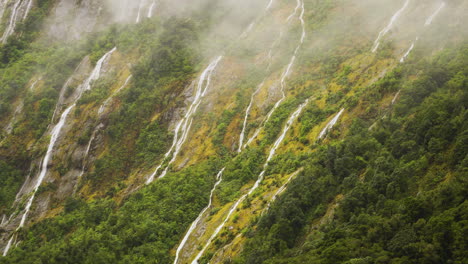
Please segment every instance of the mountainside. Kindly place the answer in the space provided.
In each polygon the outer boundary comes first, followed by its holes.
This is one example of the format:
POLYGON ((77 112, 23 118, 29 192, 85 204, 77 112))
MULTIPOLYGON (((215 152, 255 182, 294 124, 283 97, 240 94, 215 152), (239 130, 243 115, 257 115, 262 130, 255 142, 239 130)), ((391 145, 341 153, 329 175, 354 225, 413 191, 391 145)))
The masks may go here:
POLYGON ((0 263, 368 263, 468 263, 468 189, 468 1, 462 0, 17 0, 0 0, 0 194, 0 263))

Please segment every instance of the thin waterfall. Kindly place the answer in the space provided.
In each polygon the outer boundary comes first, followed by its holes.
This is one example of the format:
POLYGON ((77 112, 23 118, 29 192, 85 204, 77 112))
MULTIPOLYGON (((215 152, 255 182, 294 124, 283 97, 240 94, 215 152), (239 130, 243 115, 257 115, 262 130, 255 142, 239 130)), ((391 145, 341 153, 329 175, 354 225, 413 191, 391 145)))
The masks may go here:
POLYGON ((246 110, 246 112, 244 118, 243 125, 240 136, 239 140, 238 153, 239 153, 242 151, 244 142, 245 133, 247 125, 249 115, 254 102, 254 98, 258 93, 264 84, 265 81, 263 81, 257 88, 251 96, 250 102, 246 110))
POLYGON ((336 114, 334 118, 327 123, 327 124, 320 133, 317 139, 318 140, 323 139, 326 135, 335 125, 338 121, 341 116, 345 110, 344 108, 340 110, 338 114, 336 114))
POLYGON ((409 4, 410 0, 406 0, 402 8, 399 9, 392 17, 388 25, 381 30, 383 31, 380 31, 378 36, 374 43, 372 50, 373 53, 375 53, 379 47, 380 45, 381 39, 392 29, 394 24, 398 19, 403 12, 407 7, 409 4))
MULTIPOLYGON (((296 48, 293 55, 290 60, 288 65, 286 67, 281 76, 280 82, 281 88, 281 98, 277 101, 264 120, 261 125, 248 140, 244 147, 245 147, 251 144, 255 138, 257 138, 264 125, 267 123, 275 111, 285 99, 286 97, 285 91, 286 87, 286 78, 290 75, 293 64, 294 65, 296 58, 298 52, 301 47, 302 46, 306 36, 305 27, 305 22, 303 18, 305 13, 304 2, 300 0, 297 0, 297 5, 294 11, 290 16, 291 17, 296 14, 298 9, 301 9, 301 12, 299 16, 299 19, 301 23, 302 30, 300 42, 296 48)), ((290 19, 288 17, 288 22, 290 19)))
POLYGON ((160 169, 163 167, 164 163, 166 167, 163 171, 157 178, 161 178, 165 176, 168 171, 169 167, 176 159, 181 149, 187 138, 190 131, 193 120, 193 117, 197 111, 211 83, 211 79, 212 75, 220 61, 222 60, 222 56, 216 57, 202 73, 199 79, 194 99, 183 118, 178 122, 175 128, 174 134, 174 138, 171 146, 168 152, 166 152, 162 161, 156 168, 147 180, 146 183, 149 184, 153 182, 160 169), (171 158, 167 164, 165 163, 170 156, 171 158))
POLYGON ((431 25, 433 21, 444 7, 446 6, 446 3, 444 2, 442 2, 436 11, 426 20, 425 25, 426 26, 427 26, 431 25))
POLYGON ((8 22, 8 24, 1 39, 0 39, 3 44, 5 44, 9 36, 14 33, 14 31, 16 26, 16 22, 19 10, 19 8, 22 2, 22 0, 17 0, 14 5, 11 12, 10 18, 8 22))
POLYGON ((177 264, 179 260, 181 251, 185 245, 188 240, 188 239, 193 232, 203 216, 209 208, 211 208, 214 193, 217 187, 222 181, 222 175, 225 169, 224 167, 217 175, 217 181, 211 191, 208 205, 205 207, 196 219, 191 225, 178 247, 176 251, 176 256, 173 264, 177 264))
MULTIPOLYGON (((446 5, 445 1, 444 3, 443 1, 440 6, 427 18, 424 26, 427 27, 432 24, 433 21, 446 5)), ((419 37, 416 37, 416 40, 412 42, 409 48, 401 58, 399 63, 403 63, 410 54, 414 48, 416 43, 419 39, 419 37)))
POLYGON ((132 77, 132 75, 130 75, 125 81, 123 85, 108 98, 105 101, 100 107, 98 111, 98 115, 100 116, 106 110, 108 106, 111 101, 115 96, 116 95, 127 86, 130 81, 132 77))
POLYGON ((415 44, 415 42, 412 42, 410 47, 409 48, 401 58, 400 61, 400 63, 403 63, 409 55, 414 48, 415 44))
POLYGON ((144 0, 140 0, 139 6, 138 9, 137 17, 135 23, 137 23, 138 24, 141 20, 141 13, 143 8, 143 4, 144 5, 146 1, 144 0))
POLYGON ((148 11, 147 18, 151 18, 154 12, 154 8, 156 7, 156 1, 154 0, 150 6, 148 11))

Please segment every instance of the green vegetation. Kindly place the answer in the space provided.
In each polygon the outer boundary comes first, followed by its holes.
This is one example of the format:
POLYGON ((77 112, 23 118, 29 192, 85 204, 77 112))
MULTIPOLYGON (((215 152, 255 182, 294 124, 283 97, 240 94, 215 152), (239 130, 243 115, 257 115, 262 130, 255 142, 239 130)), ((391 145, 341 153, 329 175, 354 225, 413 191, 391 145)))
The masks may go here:
POLYGON ((219 166, 218 161, 211 160, 177 173, 170 173, 166 177, 135 193, 119 205, 109 199, 101 199, 89 202, 76 198, 67 199, 64 212, 59 216, 42 221, 31 228, 20 232, 20 236, 23 241, 7 258, 0 258, 0 263, 32 263, 36 262, 53 263, 169 263, 171 258, 168 252, 179 240, 188 226, 208 202, 209 193, 219 166))
MULTIPOLYGON (((0 257, 0 263, 172 263, 176 247, 192 222, 206 206, 220 168, 226 168, 207 215, 210 224, 221 221, 231 203, 246 193, 263 169, 269 151, 294 109, 308 98, 309 103, 292 127, 266 170, 265 177, 258 189, 242 203, 201 260, 207 263, 221 247, 227 251, 224 263, 295 263, 352 264, 467 263, 467 244, 468 204, 466 200, 468 175, 468 44, 447 45, 442 50, 417 48, 403 65, 395 61, 396 44, 386 40, 375 55, 368 51, 368 41, 351 29, 358 18, 328 26, 329 20, 347 8, 344 1, 306 1, 307 37, 286 80, 286 98, 265 124, 250 122, 254 115, 260 121, 272 108, 275 100, 259 98, 278 92, 278 80, 291 58, 301 32, 300 22, 296 21, 285 27, 282 41, 274 47, 271 61, 266 57, 270 43, 251 43, 249 37, 235 41, 217 36, 211 30, 230 10, 217 10, 219 1, 208 0, 206 10, 199 10, 188 19, 176 16, 146 19, 135 25, 113 25, 73 43, 45 43, 39 32, 55 0, 38 0, 30 16, 0 51, 0 123, 8 124, 17 103, 25 104, 11 132, 0 135, 0 217, 24 206, 24 199, 17 208, 10 208, 27 174, 35 175, 50 138, 47 132, 58 119, 51 120, 56 108, 59 114, 65 106, 58 103, 60 93, 69 99, 79 83, 74 83, 63 92, 63 86, 84 58, 89 62, 88 72, 106 52, 117 46, 103 77, 92 83, 92 89, 84 93, 69 117, 69 124, 56 147, 47 179, 37 192, 37 200, 47 198, 47 210, 38 215, 34 203, 27 226, 16 231, 18 245, 12 248, 7 257, 0 257), (145 175, 161 163, 173 140, 173 128, 191 99, 187 91, 214 52, 223 51, 223 60, 212 79, 212 84, 193 120, 193 126, 187 142, 165 177, 144 186, 145 175), (259 137, 241 153, 237 153, 238 135, 252 93, 265 77, 266 86, 258 93, 247 127, 247 136, 264 124, 259 137), (318 131, 343 107, 347 110, 332 131, 322 140, 316 141, 318 131), (302 169, 267 211, 263 211, 272 195, 285 182, 286 176, 302 169), (71 189, 76 172, 84 166, 85 170, 74 194, 63 193, 63 181, 71 189), (98 108, 112 95, 108 110, 98 117, 98 108), (94 141, 86 160, 81 155, 93 136, 94 141), (115 93, 130 73, 132 77, 125 89, 115 93), (231 252, 227 246, 235 237, 240 244, 231 252), (33 81, 39 81, 35 89, 29 89, 33 81), (210 35, 210 43, 203 39, 210 35)), ((265 12, 266 21, 258 21, 257 32, 268 28, 267 23, 286 18, 285 3, 279 3, 277 9, 265 12)), ((205 239, 215 227, 208 225, 197 230, 205 239)), ((0 234, 11 234, 12 224, 0 230, 0 234)), ((268 41, 266 29, 256 41, 268 41)))
MULTIPOLYGON (((468 68, 466 64, 467 52, 465 45, 460 51, 440 54, 433 62, 421 62, 416 69, 406 68, 409 75, 413 71, 420 71, 418 79, 406 84, 401 96, 388 117, 381 120, 376 128, 368 131, 369 123, 363 117, 355 119, 345 139, 320 148, 313 154, 303 157, 300 164, 305 170, 291 184, 287 191, 273 206, 267 215, 260 220, 257 230, 247 233, 248 241, 238 263, 465 263, 468 242, 465 237, 468 205, 466 201, 468 164, 467 145, 468 68)), ((384 96, 394 83, 402 83, 405 74, 392 74, 371 88, 374 92, 365 96, 364 101, 374 99, 376 95, 384 96)))

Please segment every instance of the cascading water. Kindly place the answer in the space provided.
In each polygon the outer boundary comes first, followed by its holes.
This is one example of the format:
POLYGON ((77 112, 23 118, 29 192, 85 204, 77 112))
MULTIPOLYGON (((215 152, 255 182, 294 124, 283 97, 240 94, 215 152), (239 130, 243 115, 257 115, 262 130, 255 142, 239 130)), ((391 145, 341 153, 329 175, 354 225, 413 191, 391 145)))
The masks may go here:
POLYGON ((379 34, 377 38, 374 42, 373 49, 372 47, 372 51, 374 54, 377 50, 379 48, 381 39, 392 29, 394 24, 398 19, 403 12, 407 7, 409 4, 410 0, 405 0, 405 2, 402 8, 397 11, 392 17, 389 23, 383 30, 379 32, 379 34))
POLYGON ((16 25, 16 21, 19 7, 22 1, 21 0, 17 0, 17 2, 15 3, 11 12, 10 18, 7 26, 2 37, 1 38, 2 43, 6 43, 7 40, 10 35, 14 33, 14 29, 16 25))
POLYGON ((412 42, 411 46, 409 48, 405 53, 400 60, 400 63, 403 63, 409 55, 413 49, 415 45, 415 42, 412 42))
POLYGON ((0 0, 0 20, 2 19, 5 11, 7 2, 9 0, 0 0))
MULTIPOLYGON (((211 191, 209 204, 203 210, 192 224, 181 242, 178 247, 176 251, 176 256, 173 264, 177 264, 180 257, 180 253, 184 247, 188 239, 193 232, 203 216, 207 210, 211 207, 213 195, 216 188, 222 180, 222 174, 226 168, 223 168, 218 174, 218 180, 211 191)), ((264 83, 263 81, 258 87, 256 91, 252 94, 250 102, 248 107, 246 113, 243 124, 243 128, 240 137, 239 147, 238 152, 240 153, 242 150, 243 141, 249 113, 252 106, 255 95, 259 92, 264 83)), ((256 23, 255 21, 248 26, 247 30, 242 33, 241 38, 249 33, 256 23)), ((265 11, 269 10, 274 0, 270 0, 269 4, 265 9, 265 11)), ((162 164, 157 167, 156 172, 159 170, 162 164)), ((177 135, 177 130, 176 133, 177 135)))
POLYGON ((156 7, 156 1, 154 0, 150 6, 148 11, 147 18, 151 18, 154 12, 154 8, 156 7))
POLYGON ((250 102, 246 110, 246 113, 244 118, 243 125, 240 136, 239 140, 238 153, 239 153, 242 151, 246 128, 247 127, 248 117, 250 114, 251 109, 253 105, 254 99, 254 98, 256 95, 260 90, 264 84, 264 81, 263 81, 254 92, 251 96, 250 102))
MULTIPOLYGON (((32 7, 33 1, 31 0, 16 0, 11 11, 10 17, 8 21, 8 23, 4 32, 0 40, 4 45, 7 41, 9 36, 11 36, 15 31, 18 21, 26 19, 28 14, 32 7), (22 16, 22 18, 20 13, 23 9, 24 11, 22 16)), ((7 2, 6 4, 6 0, 3 5, 2 12, 2 16, 5 9, 7 2)))
POLYGON ((24 20, 26 19, 28 14, 32 7, 33 1, 34 0, 29 0, 27 5, 26 8, 25 12, 22 19, 24 20))
POLYGON ((328 132, 333 128, 338 121, 341 116, 345 110, 344 108, 340 110, 338 114, 336 114, 334 118, 328 123, 327 124, 320 133, 317 139, 318 140, 323 139, 328 132))
POLYGON ((92 144, 95 138, 100 126, 97 126, 94 130, 88 143, 83 157, 81 170, 79 175, 77 179, 77 182, 74 187, 73 194, 74 194, 77 192, 79 184, 78 184, 80 180, 84 174, 86 170, 86 164, 87 158, 89 154, 92 144))
POLYGON ((395 104, 395 103, 399 96, 401 92, 401 90, 399 90, 395 95, 392 100, 391 103, 391 105, 395 104))
POLYGON ((179 260, 181 250, 182 250, 191 234, 193 232, 203 216, 210 207, 211 207, 213 199, 214 192, 219 184, 222 182, 222 175, 225 169, 224 167, 217 175, 217 181, 211 191, 208 205, 205 207, 196 219, 191 225, 189 229, 179 245, 176 251, 176 255, 175 257, 174 264, 177 264, 179 260))
POLYGON ((99 116, 102 115, 103 111, 104 113, 108 107, 108 106, 111 101, 115 96, 116 95, 127 86, 130 81, 132 77, 132 75, 130 75, 125 81, 123 85, 108 98, 105 101, 100 107, 98 111, 98 114, 99 116))
POLYGON ((32 83, 30 87, 30 91, 34 91, 34 89, 39 81, 43 79, 40 77, 38 78, 32 83))
POLYGON ((441 4, 435 12, 426 20, 425 25, 426 26, 427 26, 431 25, 433 21, 435 18, 446 5, 445 1, 444 3, 443 1, 441 4))
POLYGON ((138 23, 140 22, 141 18, 141 13, 143 8, 143 4, 144 5, 146 1, 144 0, 140 0, 139 6, 138 9, 137 17, 135 23, 139 24, 138 23))
POLYGON ((275 111, 286 98, 285 90, 286 84, 286 78, 290 75, 292 66, 293 66, 296 59, 297 54, 299 50, 303 44, 306 36, 305 27, 305 22, 303 18, 305 13, 304 2, 300 0, 297 0, 297 5, 293 13, 287 18, 288 22, 292 16, 296 14, 298 9, 300 8, 301 12, 299 16, 299 19, 301 23, 302 31, 299 45, 296 48, 293 55, 290 60, 289 64, 286 67, 281 76, 280 82, 281 88, 281 98, 277 101, 264 120, 261 125, 248 140, 244 147, 250 145, 253 141, 259 134, 263 127, 269 120, 275 111))
POLYGON ((266 10, 267 10, 271 9, 274 2, 274 0, 270 0, 266 8, 266 10))
POLYGON ((6 127, 5 130, 7 134, 11 134, 12 131, 18 116, 21 113, 24 106, 24 102, 22 100, 19 105, 16 107, 11 120, 6 127))
POLYGON ((294 178, 303 170, 302 168, 296 171, 297 172, 292 173, 285 183, 277 190, 270 200, 265 208, 262 212, 262 216, 266 211, 268 211, 271 206, 271 205, 277 198, 280 195, 285 191, 288 185, 292 180, 294 178))
POLYGON ((14 242, 15 238, 15 235, 13 235, 9 240, 4 250, 3 255, 4 257, 7 256, 8 253, 11 247, 14 242))
POLYGON ((280 136, 277 139, 270 150, 269 154, 266 161, 263 166, 263 169, 254 185, 248 192, 238 199, 234 205, 231 208, 223 222, 217 227, 212 235, 199 253, 195 258, 191 264, 198 264, 198 261, 203 255, 206 250, 211 244, 214 239, 219 233, 228 221, 229 219, 238 207, 245 199, 246 197, 251 195, 260 185, 265 175, 267 167, 269 166, 269 163, 276 153, 276 151, 283 141, 287 133, 290 129, 295 121, 301 113, 304 107, 309 103, 307 99, 306 102, 300 105, 296 111, 290 116, 285 125, 280 136))
POLYGON ((159 176, 158 178, 164 177, 168 171, 169 167, 176 159, 179 153, 189 134, 194 115, 197 111, 210 85, 211 81, 212 74, 221 60, 223 56, 218 56, 210 63, 208 67, 204 70, 199 79, 196 91, 195 97, 192 103, 184 116, 177 124, 175 128, 174 135, 173 143, 168 152, 164 156, 163 160, 160 165, 158 165, 153 173, 151 174, 146 183, 148 184, 154 181, 157 174, 164 164, 167 159, 172 153, 172 158, 170 159, 163 172, 159 176))
MULTIPOLYGON (((98 132, 102 125, 98 125, 93 131, 84 154, 83 158, 81 171, 78 177, 78 182, 84 174, 86 169, 86 161, 90 151, 93 142, 98 132)), ((112 99, 116 95, 123 89, 127 86, 132 77, 132 75, 130 75, 125 81, 123 85, 108 98, 105 101, 100 107, 98 111, 98 120, 100 119, 102 115, 106 110, 109 104, 112 99)), ((74 189, 74 193, 76 193, 78 186, 78 184, 76 184, 74 189)))
MULTIPOLYGON (((440 6, 436 9, 434 13, 431 14, 426 21, 424 26, 427 27, 432 24, 433 21, 446 5, 445 1, 444 3, 443 1, 440 6)), ((417 37, 415 41, 412 42, 409 48, 400 60, 400 63, 404 63, 404 62, 414 48, 416 43, 419 39, 419 37, 417 37)))
MULTIPOLYGON (((80 89, 78 95, 75 99, 72 105, 69 106, 62 114, 58 123, 54 127, 51 132, 51 138, 47 150, 46 154, 42 162, 40 173, 37 179, 33 189, 32 194, 27 201, 18 229, 24 227, 28 214, 30 210, 36 194, 44 179, 47 174, 49 162, 53 155, 53 151, 63 128, 67 120, 69 114, 75 107, 77 102, 81 97, 84 91, 90 89, 91 82, 99 78, 101 69, 104 61, 116 50, 116 47, 103 56, 98 62, 88 78, 78 89, 80 89)), ((4 252, 5 256, 8 252, 7 247, 4 252)))

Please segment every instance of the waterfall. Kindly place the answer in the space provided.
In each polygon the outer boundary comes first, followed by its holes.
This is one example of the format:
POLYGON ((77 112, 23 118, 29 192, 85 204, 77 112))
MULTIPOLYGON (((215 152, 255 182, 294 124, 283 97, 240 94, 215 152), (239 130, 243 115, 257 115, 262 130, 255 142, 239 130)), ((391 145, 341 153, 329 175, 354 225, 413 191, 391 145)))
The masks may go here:
MULTIPOLYGON (((103 56, 98 62, 88 78, 79 88, 79 94, 72 105, 69 106, 62 114, 58 123, 54 127, 51 132, 51 138, 47 150, 46 154, 42 162, 40 173, 37 179, 33 189, 32 194, 27 201, 18 229, 24 227, 28 214, 30 210, 36 194, 44 179, 47 174, 49 162, 53 155, 53 151, 64 126, 67 120, 69 114, 75 107, 77 102, 81 97, 84 91, 90 88, 90 83, 97 78, 99 78, 99 73, 95 73, 98 69, 100 71, 103 63, 116 49, 116 47, 103 56)), ((3 254, 7 254, 7 249, 3 254)))
POLYGON ((18 16, 19 7, 22 2, 22 0, 17 0, 14 5, 12 10, 11 13, 6 30, 5 30, 3 35, 0 40, 1 40, 2 43, 5 44, 9 36, 14 33, 14 32, 16 25, 17 16, 18 16))
POLYGON ((107 108, 109 104, 114 97, 116 95, 127 86, 132 77, 132 75, 130 75, 125 81, 123 85, 108 98, 105 101, 100 107, 98 111, 98 115, 101 115, 107 108))
POLYGON ((0 0, 0 20, 2 19, 5 11, 6 5, 8 0, 0 0))
POLYGON ((148 11, 147 18, 151 18, 154 12, 154 9, 156 5, 156 1, 154 0, 150 6, 150 7, 148 11))
POLYGON ((291 174, 290 177, 288 177, 287 181, 277 190, 268 203, 266 207, 263 211, 262 214, 271 207, 271 205, 277 198, 280 195, 285 191, 287 186, 292 180, 294 178, 304 169, 299 169, 299 170, 291 174))
POLYGON ((141 18, 141 14, 143 7, 144 3, 145 5, 145 0, 140 0, 139 7, 138 6, 138 11, 136 21, 135 23, 139 24, 138 23, 140 22, 141 18))
POLYGON ((167 159, 172 153, 172 156, 163 172, 159 176, 158 178, 164 177, 168 171, 169 167, 176 159, 180 151, 188 136, 193 121, 193 117, 201 103, 203 98, 206 94, 211 82, 211 77, 222 57, 222 56, 216 57, 202 73, 199 79, 194 99, 183 118, 178 122, 175 128, 174 135, 173 143, 168 152, 166 152, 162 161, 156 168, 155 170, 146 181, 147 184, 153 182, 157 174, 167 159))
POLYGON ((266 8, 266 10, 272 9, 271 8, 274 2, 274 0, 270 0, 266 8))
MULTIPOLYGON (((296 59, 297 54, 299 50, 303 44, 306 35, 305 28, 305 22, 303 18, 305 13, 304 2, 299 0, 297 0, 297 5, 294 11, 290 16, 291 17, 296 14, 298 9, 300 8, 301 12, 299 16, 299 19, 301 23, 302 30, 300 42, 296 48, 293 55, 281 76, 280 82, 281 88, 281 97, 275 104, 266 117, 263 121, 261 125, 248 140, 244 147, 250 145, 253 141, 259 134, 263 127, 269 120, 275 111, 285 99, 286 97, 285 91, 286 87, 286 78, 290 75, 292 67, 296 59)), ((286 19, 289 21, 291 18, 286 19)))
POLYGON ((24 106, 24 101, 21 101, 15 109, 14 113, 12 118, 6 127, 5 130, 7 134, 11 134, 12 131, 18 116, 22 111, 24 106))
MULTIPOLYGON (((426 27, 432 24, 433 21, 441 11, 446 5, 445 1, 444 3, 443 1, 441 4, 427 19, 424 26, 426 27)), ((415 43, 419 40, 419 37, 417 37, 415 41, 412 42, 409 48, 406 52, 401 58, 400 61, 400 63, 404 63, 404 62, 414 48, 415 47, 415 43)))
POLYGON ((339 119, 340 117, 343 113, 345 109, 344 108, 339 111, 339 112, 324 128, 320 133, 317 139, 318 140, 324 138, 324 137, 335 125, 339 119))
POLYGON ((247 127, 248 117, 250 114, 251 109, 253 105, 254 99, 254 98, 258 93, 264 84, 264 81, 263 81, 254 92, 251 96, 250 102, 247 108, 246 113, 244 117, 243 125, 239 140, 238 153, 239 153, 242 151, 246 128, 247 127))
POLYGON ((399 96, 401 92, 401 90, 399 90, 395 95, 391 102, 391 105, 395 104, 395 103, 399 96))
POLYGON ((276 151, 283 141, 287 133, 290 129, 298 117, 301 113, 304 107, 309 103, 307 99, 306 102, 300 105, 296 111, 290 116, 285 125, 280 136, 277 139, 270 150, 269 154, 265 163, 264 163, 262 172, 259 175, 257 180, 251 189, 245 194, 238 199, 234 205, 233 205, 222 223, 217 227, 212 235, 199 253, 195 258, 191 264, 198 264, 198 260, 202 257, 207 248, 211 245, 212 242, 229 220, 229 219, 236 210, 241 203, 259 187, 265 175, 269 163, 276 153, 276 151))
POLYGON ((435 12, 426 20, 425 25, 426 26, 427 26, 431 25, 433 21, 435 18, 446 5, 445 1, 444 3, 443 1, 441 4, 435 12))
POLYGON ((30 10, 31 10, 33 2, 33 0, 29 0, 24 14, 22 20, 24 20, 27 18, 27 14, 28 15, 30 10))
POLYGON ((398 19, 403 12, 407 7, 409 4, 410 0, 406 0, 402 8, 397 11, 392 17, 389 23, 383 30, 379 32, 379 34, 377 38, 374 42, 373 49, 372 47, 372 52, 375 53, 380 45, 380 42, 383 37, 392 29, 394 24, 398 19))
POLYGON ((7 256, 8 253, 13 243, 15 236, 13 235, 9 240, 5 248, 3 253, 3 257, 7 256))
POLYGON ((411 45, 404 55, 402 57, 400 60, 400 63, 403 63, 409 55, 413 49, 415 45, 415 42, 412 42, 411 45))
POLYGON ((213 199, 214 192, 219 184, 222 182, 222 175, 225 169, 224 167, 217 175, 217 181, 211 191, 208 205, 205 207, 196 219, 191 225, 189 229, 184 237, 181 242, 176 251, 176 256, 173 264, 177 264, 180 254, 181 251, 185 245, 188 239, 196 227, 207 210, 211 207, 213 199))

